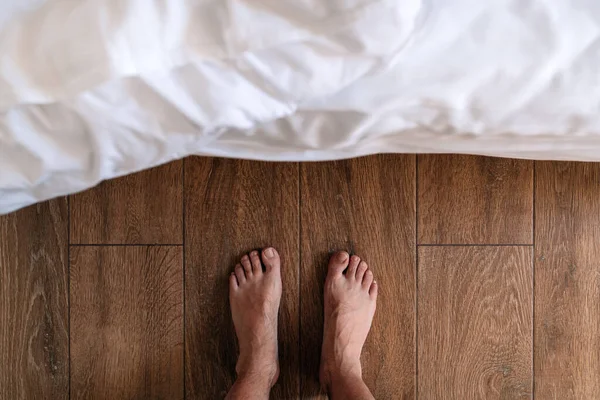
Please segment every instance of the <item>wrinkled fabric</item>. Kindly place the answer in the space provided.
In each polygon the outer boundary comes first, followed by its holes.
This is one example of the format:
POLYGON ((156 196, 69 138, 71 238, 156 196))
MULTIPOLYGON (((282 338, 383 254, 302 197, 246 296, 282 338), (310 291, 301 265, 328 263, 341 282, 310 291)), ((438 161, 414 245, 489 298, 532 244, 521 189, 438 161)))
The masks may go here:
POLYGON ((600 2, 589 0, 486 0, 136 0, 3 0, 0 4, 0 214, 37 202, 89 188, 102 181, 193 154, 265 160, 298 161, 340 159, 376 153, 463 153, 541 159, 600 160, 600 2))

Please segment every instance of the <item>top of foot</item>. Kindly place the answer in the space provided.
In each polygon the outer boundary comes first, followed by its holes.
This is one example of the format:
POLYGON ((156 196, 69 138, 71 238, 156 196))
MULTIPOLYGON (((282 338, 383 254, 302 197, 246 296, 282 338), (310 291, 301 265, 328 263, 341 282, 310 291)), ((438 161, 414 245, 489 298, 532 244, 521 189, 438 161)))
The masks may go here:
POLYGON ((238 340, 240 353, 236 369, 239 379, 263 380, 269 388, 273 386, 279 374, 277 339, 277 329, 278 313, 282 290, 279 255, 273 247, 267 247, 260 255, 258 251, 253 251, 243 256, 230 276, 230 300, 232 316, 238 340))
POLYGON ((372 272, 366 262, 356 255, 350 256, 345 252, 337 252, 330 258, 324 293, 324 332, 320 374, 321 382, 327 389, 337 374, 352 375, 360 379, 361 375, 360 355, 371 326, 376 307, 378 288, 372 272))

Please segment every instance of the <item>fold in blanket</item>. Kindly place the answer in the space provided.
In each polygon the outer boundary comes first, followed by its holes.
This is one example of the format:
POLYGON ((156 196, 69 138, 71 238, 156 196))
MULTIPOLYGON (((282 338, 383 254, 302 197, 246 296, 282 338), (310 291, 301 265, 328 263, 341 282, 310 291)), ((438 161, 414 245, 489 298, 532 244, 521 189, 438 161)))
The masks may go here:
POLYGON ((415 0, 264 0, 162 0, 83 0, 75 2, 56 0, 5 0, 0 7, 0 214, 40 201, 89 188, 98 182, 192 154, 271 160, 316 160, 337 159, 382 152, 448 152, 545 159, 600 160, 600 80, 596 69, 600 61, 600 3, 578 0, 519 1, 415 0))

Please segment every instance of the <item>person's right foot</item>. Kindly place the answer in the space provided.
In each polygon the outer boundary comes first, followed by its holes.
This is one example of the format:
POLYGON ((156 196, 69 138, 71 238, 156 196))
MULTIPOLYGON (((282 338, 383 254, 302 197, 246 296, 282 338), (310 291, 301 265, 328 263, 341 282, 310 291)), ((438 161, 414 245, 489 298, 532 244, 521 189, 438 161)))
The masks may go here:
POLYGON ((346 252, 337 252, 330 258, 324 293, 324 331, 320 371, 320 377, 321 383, 325 388, 329 388, 333 380, 343 377, 355 377, 360 379, 362 375, 360 360, 361 351, 371 326, 376 307, 378 287, 367 264, 354 254, 351 258, 346 252))

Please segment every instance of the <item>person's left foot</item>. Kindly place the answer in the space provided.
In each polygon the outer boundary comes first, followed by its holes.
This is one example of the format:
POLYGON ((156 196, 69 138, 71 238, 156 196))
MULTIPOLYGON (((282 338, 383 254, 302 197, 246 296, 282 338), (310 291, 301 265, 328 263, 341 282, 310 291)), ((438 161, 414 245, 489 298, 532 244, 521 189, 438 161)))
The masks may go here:
POLYGON ((282 290, 279 255, 274 248, 270 247, 262 250, 262 262, 265 268, 264 272, 261 263, 261 257, 257 251, 253 251, 248 255, 244 255, 230 276, 230 301, 233 320, 239 344, 240 353, 236 368, 238 379, 246 379, 260 382, 272 387, 278 378, 279 372, 277 334, 278 312, 282 290))

